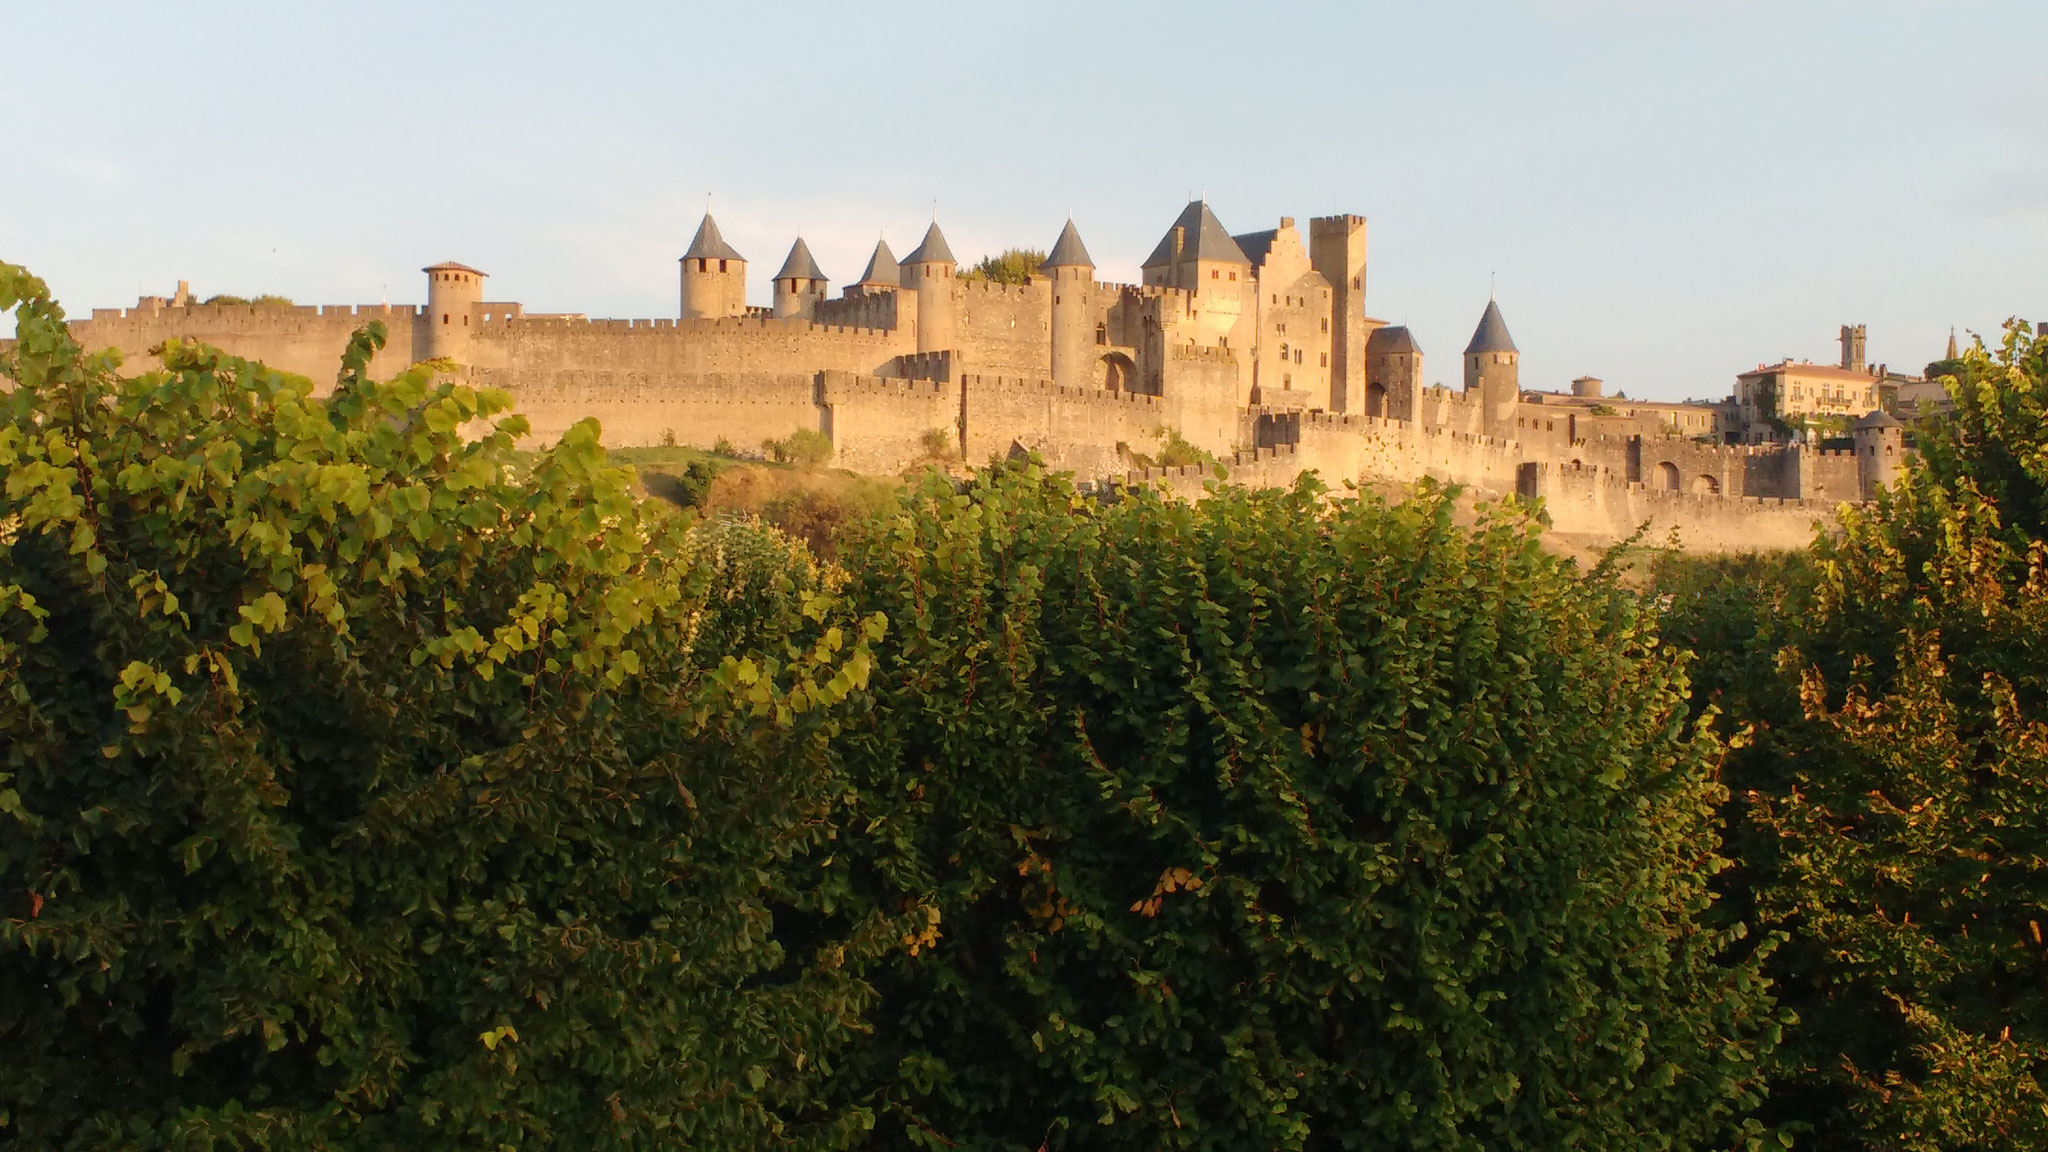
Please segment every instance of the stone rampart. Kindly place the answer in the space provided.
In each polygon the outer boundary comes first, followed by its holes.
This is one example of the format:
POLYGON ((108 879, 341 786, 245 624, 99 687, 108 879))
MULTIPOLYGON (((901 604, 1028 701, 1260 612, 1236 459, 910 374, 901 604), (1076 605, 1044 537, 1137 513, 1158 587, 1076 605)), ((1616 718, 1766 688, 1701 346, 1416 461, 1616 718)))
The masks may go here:
POLYGON ((1047 372, 1051 362, 1050 325, 1053 286, 1050 281, 1034 280, 1020 286, 986 281, 959 281, 956 285, 956 316, 954 330, 960 361, 966 370, 990 375, 1035 376, 1047 372))
POLYGON ((811 374, 825 369, 872 374, 902 353, 914 351, 914 336, 896 331, 817 324, 803 319, 749 316, 708 320, 594 320, 517 317, 496 318, 479 326, 472 342, 472 363, 481 368, 535 370, 609 370, 698 375, 738 373, 811 374))
POLYGON ((819 325, 887 330, 899 328, 899 291, 891 288, 871 291, 850 291, 840 298, 821 300, 815 304, 814 320, 819 325))
POLYGON ((220 304, 162 305, 123 309, 94 309, 89 318, 70 321, 72 337, 90 351, 117 348, 123 353, 125 370, 134 374, 159 368, 161 364, 149 351, 172 338, 199 340, 236 356, 261 361, 271 367, 311 378, 319 395, 331 390, 343 353, 356 330, 381 319, 387 327, 387 344, 372 364, 373 376, 391 377, 425 354, 425 321, 419 309, 409 305, 264 306, 220 304))
POLYGON ((780 438, 799 428, 826 430, 828 412, 820 405, 815 373, 711 373, 688 376, 615 369, 471 369, 471 381, 509 391, 516 410, 528 416, 536 443, 553 443, 575 422, 593 416, 603 425, 605 444, 615 447, 651 446, 670 442, 709 450, 722 442, 739 449, 757 449, 764 439, 780 438))
POLYGON ((919 462, 957 456, 960 442, 961 384, 921 379, 882 379, 830 371, 820 375, 819 398, 826 411, 825 428, 834 442, 834 464, 851 470, 882 474, 897 473, 919 462))
POLYGON ((1014 445, 1040 453, 1052 467, 1085 476, 1107 475, 1120 469, 1119 443, 1137 451, 1149 451, 1164 423, 1162 401, 1157 397, 1128 392, 1062 387, 1045 380, 970 374, 960 378, 964 459, 974 464, 1009 452, 1014 445))
POLYGON ((1524 465, 1522 493, 1540 497, 1556 531, 1615 540, 1625 538, 1647 524, 1645 543, 1660 544, 1675 530, 1685 550, 1711 552, 1802 548, 1813 539, 1816 531, 1833 523, 1839 505, 1832 501, 1728 496, 1696 492, 1660 490, 1598 468, 1573 468, 1548 462, 1533 462, 1524 465))

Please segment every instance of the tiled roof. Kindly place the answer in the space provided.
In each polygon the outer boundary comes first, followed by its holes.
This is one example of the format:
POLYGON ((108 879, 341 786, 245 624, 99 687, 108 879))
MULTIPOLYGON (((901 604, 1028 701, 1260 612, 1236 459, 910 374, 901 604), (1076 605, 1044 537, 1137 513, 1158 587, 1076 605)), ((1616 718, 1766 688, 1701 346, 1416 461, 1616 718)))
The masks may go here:
POLYGON ((682 259, 720 259, 745 261, 743 257, 726 242, 720 233, 711 215, 707 212, 689 248, 682 259))
POLYGON ((1189 203, 1144 263, 1143 268, 1164 267, 1176 262, 1174 243, 1176 231, 1182 235, 1182 249, 1177 257, 1178 261, 1207 261, 1251 265, 1250 261, 1204 201, 1198 200, 1189 203))

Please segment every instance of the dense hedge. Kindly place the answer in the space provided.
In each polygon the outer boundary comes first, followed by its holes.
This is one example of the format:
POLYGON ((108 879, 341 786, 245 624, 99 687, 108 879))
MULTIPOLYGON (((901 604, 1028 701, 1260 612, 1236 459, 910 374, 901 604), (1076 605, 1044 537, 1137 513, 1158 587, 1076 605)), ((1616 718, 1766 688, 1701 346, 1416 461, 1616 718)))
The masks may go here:
POLYGON ((1750 960, 1722 964, 1731 936, 1700 927, 1716 868, 1717 740, 1687 723, 1685 670, 1635 596, 1543 553, 1531 522, 1506 512, 1464 529, 1440 492, 1391 508, 1367 496, 1327 505, 1312 482, 1284 492, 1224 489, 1195 506, 1139 491, 1099 506, 1027 466, 982 474, 965 493, 935 479, 850 553, 852 599, 893 622, 878 656, 872 724, 852 725, 837 745, 873 808, 862 862, 891 889, 936 892, 935 932, 878 974, 877 1043, 863 1072, 884 1114, 875 1146, 999 1148, 1693 1148, 1732 1138, 1778 1024, 1750 960))
POLYGON ((529 461, 502 396, 436 380, 432 365, 373 383, 374 327, 351 346, 332 397, 257 365, 174 341, 159 372, 130 379, 75 347, 38 281, 0 265, 0 308, 16 308, 20 339, 0 364, 0 631, 0 1136, 24 1147, 277 1148, 1694 1148, 1743 1141, 1777 1013, 1737 924, 1709 927, 1721 742, 1686 712, 1686 666, 1634 594, 1543 553, 1531 522, 1510 508, 1462 525, 1448 496, 1427 488, 1399 508, 1319 491, 1221 492, 1195 506, 1140 491, 1097 504, 1028 462, 914 486, 822 567, 789 539, 742 521, 702 522, 635 501, 586 424, 529 461))
POLYGON ((1745 860, 1732 901, 1790 938, 1769 964, 1797 1017, 1775 1074, 1769 1116, 1805 1129, 1804 1148, 1974 1151, 2048 1146, 2048 708, 2048 343, 2015 323, 1998 349, 1972 348, 1950 390, 1955 409, 1919 426, 1919 462, 1871 507, 1844 510, 1844 532, 1787 561, 1670 562, 1660 584, 1674 599, 1669 631, 1698 649, 1734 725, 1755 730, 1754 745, 1731 759, 1728 779, 1742 797, 1733 840, 1745 860))
POLYGON ((458 428, 495 417, 504 397, 439 383, 424 368, 379 385, 362 376, 379 334, 356 340, 331 401, 309 400, 306 382, 190 344, 164 348, 165 371, 127 380, 74 346, 39 282, 0 264, 0 308, 18 306, 19 340, 0 371, 18 383, 0 401, 0 1143, 27 1148, 758 1148, 773 1140, 841 1144, 859 1116, 811 1108, 818 1067, 861 1023, 860 934, 790 951, 777 923, 816 901, 810 883, 793 889, 788 863, 825 838, 844 796, 825 754, 838 701, 861 686, 873 631, 855 626, 773 542, 699 534, 631 497, 625 472, 605 468, 593 426, 579 426, 529 468, 514 466, 515 416, 466 438, 458 428))

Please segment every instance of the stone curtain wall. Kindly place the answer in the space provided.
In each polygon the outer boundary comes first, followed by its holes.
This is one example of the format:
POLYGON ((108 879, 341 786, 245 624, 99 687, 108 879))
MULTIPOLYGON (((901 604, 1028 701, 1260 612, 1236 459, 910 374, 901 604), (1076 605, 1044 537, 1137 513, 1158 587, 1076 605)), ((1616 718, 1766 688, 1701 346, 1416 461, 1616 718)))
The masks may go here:
POLYGON ((961 378, 965 461, 976 464, 1009 452, 1013 443, 1043 456, 1052 467, 1087 477, 1110 475, 1126 467, 1116 448, 1119 443, 1148 454, 1155 450, 1164 420, 1161 398, 1134 393, 1062 388, 1044 380, 971 374, 961 378))
POLYGON ((120 349, 128 373, 140 373, 161 367, 148 351, 173 337, 203 341, 236 355, 312 379, 319 395, 330 390, 338 372, 341 356, 355 330, 381 318, 387 328, 387 345, 371 365, 374 376, 391 377, 425 355, 425 320, 419 309, 408 305, 258 307, 251 305, 156 305, 125 309, 95 309, 89 318, 71 322, 72 335, 86 350, 120 349))
POLYGON ((600 370, 660 372, 689 376, 724 373, 813 374, 824 369, 873 374, 902 353, 914 351, 914 340, 896 331, 829 326, 798 319, 744 317, 718 320, 558 320, 510 318, 482 325, 473 344, 473 363, 480 368, 534 370, 600 370))
POLYGON ((652 446, 667 442, 710 450, 722 439, 739 449, 757 450, 764 439, 785 437, 798 428, 825 430, 826 414, 820 405, 815 373, 714 373, 691 377, 623 370, 557 370, 553 369, 472 369, 471 379, 479 385, 503 388, 512 394, 516 410, 528 416, 536 443, 552 443, 578 420, 594 416, 602 426, 606 445, 613 447, 652 446))

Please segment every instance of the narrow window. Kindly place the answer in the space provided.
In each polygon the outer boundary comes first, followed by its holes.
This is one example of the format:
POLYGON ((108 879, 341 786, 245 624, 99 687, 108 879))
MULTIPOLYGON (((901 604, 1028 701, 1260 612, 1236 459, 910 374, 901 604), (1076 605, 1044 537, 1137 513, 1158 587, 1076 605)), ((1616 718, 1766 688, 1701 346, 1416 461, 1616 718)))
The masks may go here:
POLYGON ((1237 280, 1237 273, 1233 270, 1229 275, 1229 279, 1233 281, 1237 280))
POLYGON ((1212 269, 1212 279, 1220 279, 1220 270, 1212 269))
POLYGON ((444 313, 443 320, 444 326, 450 324, 450 314, 444 313))
POLYGON ((727 271, 727 260, 723 259, 719 259, 719 266, 718 270, 722 273, 727 271))
POLYGON ((1328 352, 1320 353, 1320 366, 1324 367, 1328 367, 1328 352))
POLYGON ((1323 318, 1321 321, 1321 331, 1325 333, 1329 332, 1329 322, 1328 318, 1323 318))

